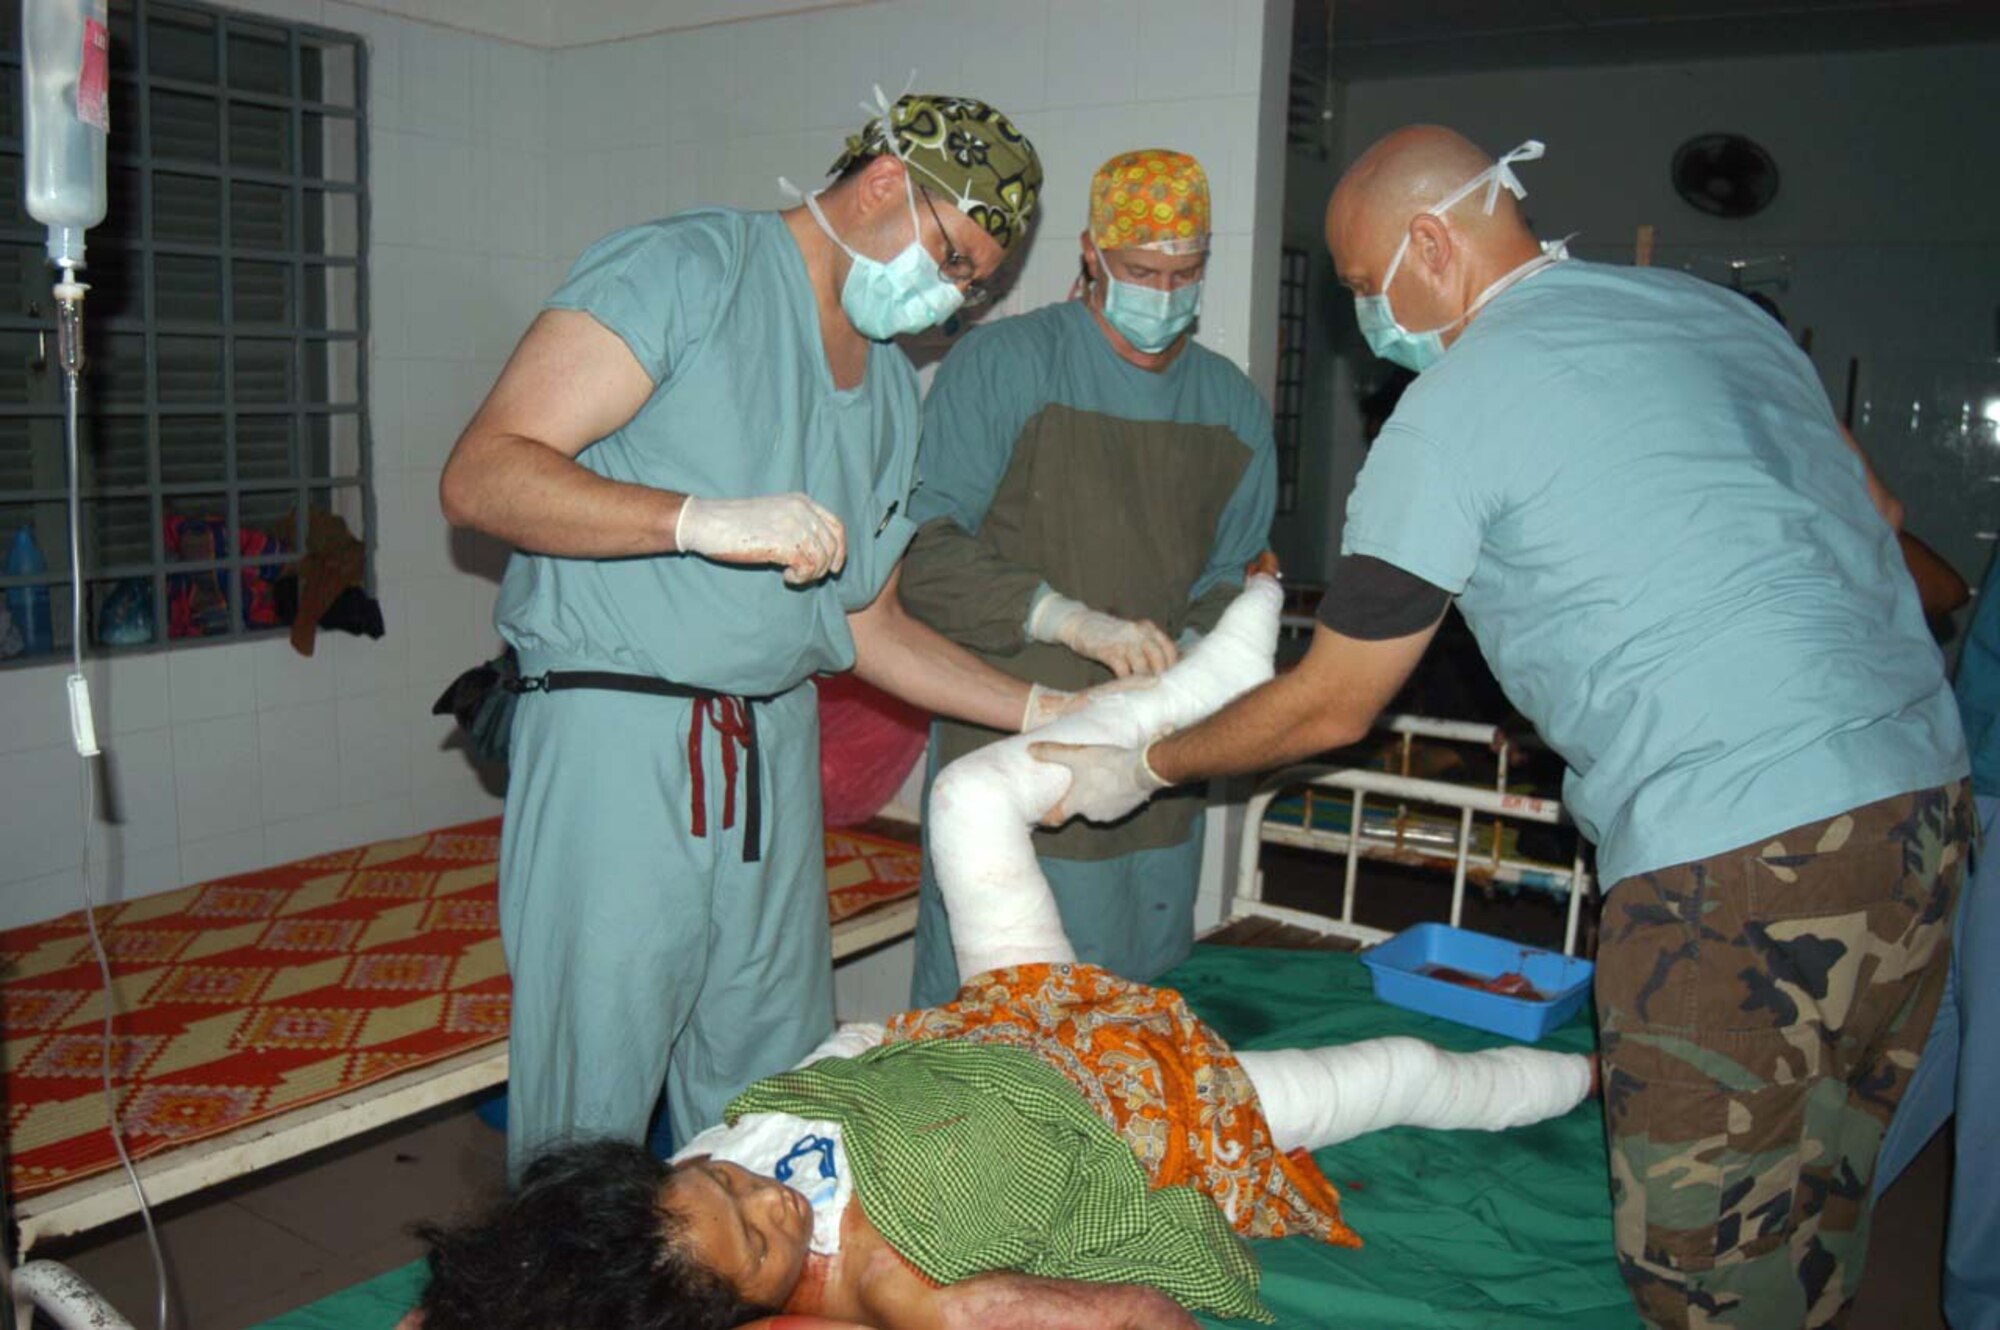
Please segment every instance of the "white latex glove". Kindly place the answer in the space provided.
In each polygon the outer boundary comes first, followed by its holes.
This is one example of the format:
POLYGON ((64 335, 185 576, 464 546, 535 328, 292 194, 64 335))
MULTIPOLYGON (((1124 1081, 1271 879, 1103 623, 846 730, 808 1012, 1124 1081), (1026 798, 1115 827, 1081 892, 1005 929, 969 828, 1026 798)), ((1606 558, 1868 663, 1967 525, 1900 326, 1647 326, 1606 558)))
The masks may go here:
POLYGON ((1175 663, 1180 653, 1171 639, 1150 620, 1132 621, 1092 609, 1080 602, 1051 591, 1037 600, 1028 623, 1028 636, 1037 641, 1062 644, 1079 655, 1106 665, 1120 678, 1136 674, 1159 674, 1175 663))
POLYGON ((1148 765, 1145 754, 1147 747, 1121 748, 1111 746, 1040 743, 1029 746, 1029 754, 1037 760, 1069 769, 1071 779, 1066 794, 1041 818, 1042 826, 1056 827, 1077 816, 1106 825, 1126 817, 1167 784, 1148 765))
POLYGON ((1038 729, 1102 696, 1157 686, 1158 679, 1149 675, 1114 680, 1080 691, 1067 691, 1052 688, 1032 682, 1018 733, 1026 733, 1038 729))
POLYGON ((684 498, 675 530, 676 549, 728 564, 783 566, 786 584, 804 585, 841 570, 846 559, 846 535, 840 519, 806 495, 797 492, 743 499, 684 498))

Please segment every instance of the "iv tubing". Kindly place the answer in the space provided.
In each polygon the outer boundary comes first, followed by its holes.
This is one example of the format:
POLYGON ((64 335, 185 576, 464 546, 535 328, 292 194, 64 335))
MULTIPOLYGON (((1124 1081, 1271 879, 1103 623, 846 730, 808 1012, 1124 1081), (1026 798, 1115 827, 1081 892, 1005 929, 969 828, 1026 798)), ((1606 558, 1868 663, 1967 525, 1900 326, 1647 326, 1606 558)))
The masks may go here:
MULTIPOLYGON (((163 1255, 146 1192, 127 1151, 119 1124, 119 1107, 112 1074, 115 992, 110 965, 97 925, 91 885, 89 831, 95 820, 95 769, 89 756, 79 756, 82 823, 81 868, 84 914, 105 995, 100 1067, 108 1130, 121 1165, 138 1203, 154 1265, 157 1294, 157 1325, 164 1330, 168 1323, 168 1286, 163 1255)), ((74 269, 65 266, 53 292, 57 304, 59 361, 64 378, 66 463, 68 471, 68 524, 71 590, 71 677, 81 679, 85 584, 82 573, 81 526, 81 475, 78 438, 78 401, 84 358, 82 341, 83 299, 88 287, 77 281, 74 269)))

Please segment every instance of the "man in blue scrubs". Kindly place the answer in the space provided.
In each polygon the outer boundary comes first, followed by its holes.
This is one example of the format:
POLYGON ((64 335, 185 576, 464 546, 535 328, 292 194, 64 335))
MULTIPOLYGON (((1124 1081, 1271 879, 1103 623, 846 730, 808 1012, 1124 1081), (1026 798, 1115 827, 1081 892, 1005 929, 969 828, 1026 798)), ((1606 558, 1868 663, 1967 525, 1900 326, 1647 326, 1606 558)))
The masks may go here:
POLYGON ((1419 374, 1373 447, 1349 502, 1341 555, 1307 659, 1199 726, 1141 749, 1049 748, 1075 775, 1060 815, 1116 819, 1153 789, 1215 774, 1262 770, 1358 739, 1412 670, 1454 596, 1507 694, 1569 766, 1564 801, 1596 849, 1605 894, 1597 973, 1617 1249, 1637 1307, 1652 1325, 1792 1327, 1836 1325, 1861 1278, 1875 1152, 1937 1009, 1974 817, 1958 714, 1895 539, 1806 359, 1772 320, 1735 294, 1682 274, 1577 263, 1539 245, 1520 214, 1514 163, 1542 155, 1532 141, 1496 161, 1450 130, 1415 126, 1374 145, 1345 175, 1328 208, 1328 244, 1372 348, 1419 374))
MULTIPOLYGON (((1211 629, 1242 586, 1245 567, 1265 549, 1275 505, 1275 452, 1269 408, 1241 369, 1192 338, 1211 242, 1210 195, 1204 168, 1186 153, 1151 148, 1115 155, 1093 177, 1081 255, 1087 280, 1081 297, 971 331, 944 362, 924 405, 923 481, 910 506, 920 527, 907 560, 903 589, 910 612, 1012 676, 1061 688, 1086 687, 1119 676, 1156 673, 1174 661, 1179 643, 1211 629)), ((1161 800, 1115 828, 1073 826, 1038 833, 1036 851, 1078 956, 1132 980, 1149 981, 1187 956, 1191 946, 1203 842, 1199 791, 1161 800)), ((960 984, 948 917, 926 854, 911 1005, 942 1005, 960 984)), ((990 729, 941 719, 933 726, 927 780, 951 761, 1002 736, 990 729)))
POLYGON ((500 869, 501 924, 513 986, 509 1149, 514 1172, 547 1140, 577 1133, 641 1139, 664 1080, 677 1140, 717 1119, 729 1098, 755 1079, 792 1065, 832 1029, 832 993, 813 673, 847 669, 925 708, 1019 730, 1042 699, 903 613, 897 591, 920 418, 915 373, 892 337, 930 327, 976 295, 1021 239, 1037 204, 1042 170, 1031 145, 999 111, 968 98, 906 95, 849 140, 830 186, 784 214, 701 209, 615 233, 587 251, 530 330, 457 445, 440 486, 446 516, 515 545, 495 613, 529 684, 516 713, 500 869))

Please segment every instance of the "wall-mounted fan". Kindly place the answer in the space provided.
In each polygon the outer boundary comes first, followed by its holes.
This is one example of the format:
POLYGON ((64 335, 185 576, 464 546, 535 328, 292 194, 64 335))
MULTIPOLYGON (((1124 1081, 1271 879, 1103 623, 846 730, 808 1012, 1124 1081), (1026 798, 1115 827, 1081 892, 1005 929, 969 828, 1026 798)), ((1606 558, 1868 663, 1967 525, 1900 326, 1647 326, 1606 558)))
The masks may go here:
POLYGON ((1726 218, 1744 218, 1764 210, 1777 195, 1780 179, 1778 166, 1766 150, 1745 136, 1728 133, 1711 133, 1692 138, 1676 149, 1671 168, 1672 183, 1679 196, 1699 211, 1726 218))

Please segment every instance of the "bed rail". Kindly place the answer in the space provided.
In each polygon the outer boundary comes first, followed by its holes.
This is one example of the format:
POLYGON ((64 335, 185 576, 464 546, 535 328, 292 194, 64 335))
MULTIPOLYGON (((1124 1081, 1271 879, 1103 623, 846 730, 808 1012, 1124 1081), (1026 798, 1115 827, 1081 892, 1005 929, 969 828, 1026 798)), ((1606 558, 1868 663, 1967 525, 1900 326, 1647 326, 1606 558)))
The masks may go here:
POLYGON ((1496 726, 1402 715, 1386 717, 1378 727, 1401 737, 1401 772, 1313 765, 1286 768, 1263 780, 1247 803, 1230 917, 1259 916, 1373 944, 1390 934, 1353 921, 1360 859, 1366 858, 1453 870, 1450 923, 1461 924, 1467 881, 1523 885, 1568 896, 1563 953, 1575 955, 1583 896, 1592 888, 1580 841, 1568 867, 1521 858, 1505 852, 1502 825, 1507 820, 1553 825, 1566 821, 1561 802, 1508 791, 1509 744, 1496 726), (1340 914, 1334 918, 1271 904, 1263 899, 1262 848, 1269 843, 1343 855, 1345 862, 1340 914), (1494 747, 1499 756, 1495 786, 1470 786, 1409 775, 1413 742, 1420 738, 1494 747), (1338 790, 1349 806, 1346 831, 1314 826, 1312 790, 1338 790), (1298 827, 1267 821, 1271 806, 1285 791, 1307 786, 1306 806, 1298 827), (1455 832, 1429 820, 1411 818, 1407 807, 1413 803, 1459 810, 1455 832), (1493 819, 1487 847, 1482 851, 1474 841, 1475 816, 1493 819), (1369 821, 1369 797, 1396 806, 1394 817, 1369 821))

